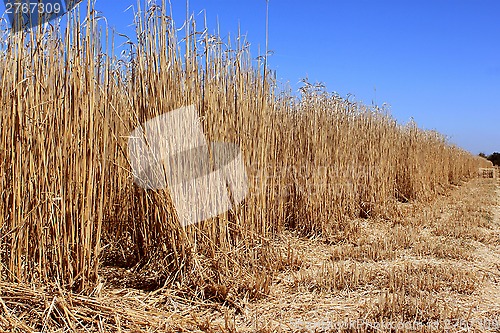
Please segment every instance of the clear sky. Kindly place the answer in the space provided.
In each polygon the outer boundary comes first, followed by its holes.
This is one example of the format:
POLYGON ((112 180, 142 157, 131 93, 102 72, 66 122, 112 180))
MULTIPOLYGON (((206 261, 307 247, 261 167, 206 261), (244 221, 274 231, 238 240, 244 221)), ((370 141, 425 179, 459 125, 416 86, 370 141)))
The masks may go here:
MULTIPOLYGON (((315 0, 305 1, 283 0, 269 0, 269 47, 274 53, 270 58, 270 67, 277 71, 278 79, 296 90, 301 79, 307 76, 310 82, 323 82, 329 91, 337 91, 342 97, 351 94, 358 100, 370 105, 374 100, 376 104, 388 103, 391 107, 391 113, 401 123, 406 123, 412 116, 420 127, 437 130, 449 137, 450 141, 474 153, 500 151, 500 1, 496 0, 315 0)), ((189 0, 190 11, 203 23, 203 9, 206 13, 210 32, 214 32, 219 22, 221 35, 236 34, 239 26, 252 46, 252 54, 258 57, 258 45, 264 50, 266 0, 189 0)), ((108 24, 119 32, 133 35, 133 29, 128 26, 133 20, 133 10, 124 11, 131 5, 136 6, 136 0, 96 0, 96 7, 107 19, 108 24)), ((186 1, 171 0, 176 23, 181 26, 186 14, 186 1)))

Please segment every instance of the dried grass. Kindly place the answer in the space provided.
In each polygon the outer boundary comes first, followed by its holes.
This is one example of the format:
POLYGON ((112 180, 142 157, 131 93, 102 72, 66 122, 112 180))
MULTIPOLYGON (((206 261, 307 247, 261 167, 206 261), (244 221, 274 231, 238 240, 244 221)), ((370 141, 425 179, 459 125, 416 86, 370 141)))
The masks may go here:
MULTIPOLYGON (((356 268, 336 261, 350 258, 365 261, 393 260, 408 251, 416 239, 401 204, 431 201, 454 185, 477 175, 478 167, 489 167, 490 163, 448 143, 439 133, 419 129, 414 122, 400 126, 385 110, 351 102, 305 81, 299 98, 279 91, 263 57, 252 61, 247 42, 239 35, 235 45, 224 44, 220 36, 209 34, 207 27, 198 28, 194 20, 185 23, 186 36, 181 40, 165 6, 148 5, 136 16, 137 41, 123 59, 115 56, 114 41, 107 35, 102 41, 98 16, 91 1, 83 22, 78 13, 72 15, 65 31, 49 24, 30 33, 9 34, 1 40, 4 49, 0 54, 0 122, 0 212, 0 280, 4 285, 1 324, 10 327, 23 324, 24 316, 34 316, 55 328, 77 328, 80 321, 92 323, 100 330, 120 326, 110 315, 101 320, 97 312, 112 313, 116 308, 100 308, 89 299, 67 295, 71 291, 89 295, 99 284, 99 274, 105 266, 122 268, 132 275, 125 285, 151 291, 175 285, 186 299, 208 299, 238 308, 237 299, 259 299, 271 293, 270 287, 277 274, 300 270, 304 259, 294 248, 274 242, 289 231, 301 237, 322 238, 326 244, 354 243, 331 254, 333 261, 324 265, 315 284, 322 288, 326 278, 334 279, 328 290, 354 287, 371 274, 362 271, 358 277, 346 278, 344 273, 356 268), (231 211, 197 225, 180 226, 168 190, 146 190, 134 184, 127 154, 127 135, 140 124, 177 107, 195 104, 208 140, 236 142, 242 148, 251 190, 243 203, 231 211), (359 237, 363 218, 390 220, 403 226, 392 234, 371 239, 359 237), (47 298, 40 291, 17 290, 7 283, 36 283, 61 286, 47 298), (19 311, 9 310, 17 305, 15 299, 22 300, 19 311), (30 312, 29 299, 36 311, 30 312)), ((435 234, 490 242, 482 220, 482 211, 454 225, 432 225, 435 234)), ((127 318, 142 324, 144 314, 137 310, 127 318)), ((385 304, 375 317, 386 317, 385 304)), ((402 300, 393 297, 391 302, 404 305, 402 300)))

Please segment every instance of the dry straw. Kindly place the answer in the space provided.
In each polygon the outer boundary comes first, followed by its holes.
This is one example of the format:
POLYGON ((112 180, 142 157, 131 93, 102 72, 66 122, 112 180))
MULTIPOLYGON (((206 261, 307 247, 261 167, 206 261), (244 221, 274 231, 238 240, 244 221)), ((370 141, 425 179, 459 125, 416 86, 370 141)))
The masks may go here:
POLYGON ((49 281, 77 291, 92 290, 101 264, 129 267, 144 274, 145 288, 155 288, 176 281, 196 294, 228 298, 228 291, 256 296, 266 292, 270 275, 280 267, 273 258, 281 257, 267 244, 287 228, 304 234, 343 237, 353 231, 349 220, 356 217, 393 216, 397 201, 428 200, 445 191, 447 187, 477 174, 477 167, 489 165, 487 161, 451 145, 438 133, 419 129, 415 124, 401 125, 383 110, 350 102, 306 82, 300 98, 276 91, 274 79, 262 60, 252 61, 248 45, 240 35, 225 44, 218 35, 210 35, 206 27, 199 28, 193 19, 186 22, 188 35, 180 41, 165 4, 140 8, 136 18, 137 42, 132 42, 126 59, 117 56, 109 33, 101 34, 99 18, 90 4, 84 20, 73 13, 64 32, 49 24, 30 33, 16 33, 3 38, 0 64, 0 171, 0 221, 1 279, 8 281, 49 281), (241 146, 249 177, 250 191, 244 203, 232 211, 200 224, 183 228, 179 225, 167 190, 145 190, 134 184, 127 156, 127 135, 144 121, 173 109, 194 103, 199 111, 208 140, 236 142, 241 146))

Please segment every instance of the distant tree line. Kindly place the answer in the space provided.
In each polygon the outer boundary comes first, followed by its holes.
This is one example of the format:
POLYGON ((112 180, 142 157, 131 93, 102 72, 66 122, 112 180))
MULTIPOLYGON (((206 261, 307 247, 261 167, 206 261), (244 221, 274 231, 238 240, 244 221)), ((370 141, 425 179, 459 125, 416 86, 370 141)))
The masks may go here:
POLYGON ((496 152, 495 152, 488 156, 483 153, 480 153, 479 156, 480 156, 487 159, 493 163, 494 165, 499 166, 500 166, 500 153, 496 152))

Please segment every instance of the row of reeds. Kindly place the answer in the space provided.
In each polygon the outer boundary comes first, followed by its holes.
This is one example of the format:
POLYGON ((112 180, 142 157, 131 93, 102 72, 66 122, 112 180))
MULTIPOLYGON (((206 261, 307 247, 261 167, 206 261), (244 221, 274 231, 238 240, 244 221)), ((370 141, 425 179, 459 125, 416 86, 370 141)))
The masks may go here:
MULTIPOLYGON (((151 289, 175 280, 195 288, 207 281, 223 286, 228 275, 262 274, 262 267, 272 269, 269 250, 260 246, 287 228, 307 234, 333 234, 343 230, 348 219, 381 215, 391 217, 398 201, 433 199, 450 185, 475 175, 478 167, 489 163, 451 145, 438 133, 419 129, 415 124, 401 125, 383 110, 350 102, 306 84, 299 99, 288 93, 278 93, 273 77, 261 60, 252 60, 247 43, 240 37, 231 46, 190 20, 187 37, 178 41, 176 27, 165 9, 165 4, 145 7, 136 18, 137 42, 130 43, 130 51, 125 58, 116 56, 112 39, 101 31, 96 12, 89 6, 84 22, 73 13, 64 32, 58 26, 46 25, 30 33, 16 33, 3 37, 0 67, 0 190, 0 279, 12 281, 51 281, 76 290, 88 290, 96 281, 100 264, 128 267, 147 272, 152 279, 151 289), (236 142, 242 147, 251 189, 244 202, 231 211, 199 224, 183 227, 178 223, 168 190, 146 190, 134 184, 127 154, 127 140, 130 133, 144 121, 179 107, 196 104, 208 140, 236 142)), ((262 284, 261 277, 249 282, 250 289, 262 284)))

